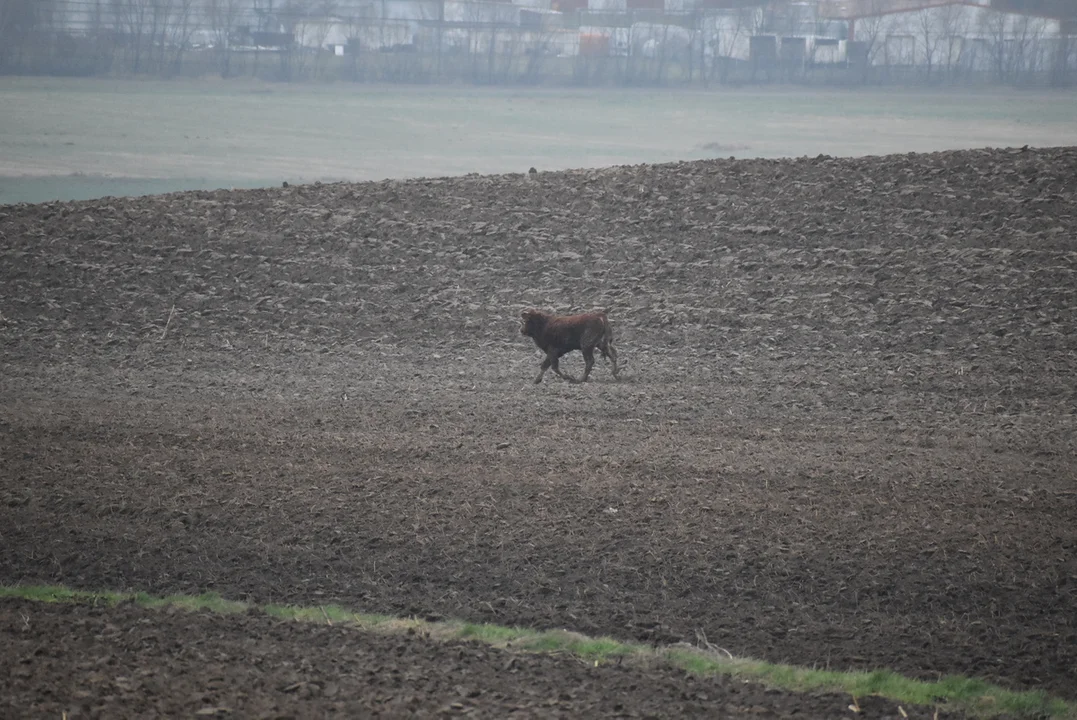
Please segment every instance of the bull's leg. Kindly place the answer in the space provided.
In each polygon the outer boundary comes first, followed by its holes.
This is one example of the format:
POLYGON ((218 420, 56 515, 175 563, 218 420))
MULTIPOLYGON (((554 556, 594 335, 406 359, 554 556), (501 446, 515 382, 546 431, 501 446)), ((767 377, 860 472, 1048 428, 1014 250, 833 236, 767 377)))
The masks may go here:
POLYGON ((591 372, 595 362, 594 353, 594 348, 585 348, 581 350, 585 360, 585 368, 582 380, 584 382, 588 381, 591 372))
POLYGON ((611 340, 604 338, 597 346, 601 352, 604 360, 609 363, 612 363, 612 375, 616 378, 618 373, 617 356, 616 351, 611 340))
POLYGON ((541 364, 540 368, 540 372, 534 381, 535 385, 541 383, 545 373, 548 369, 552 368, 557 375, 571 382, 576 382, 576 379, 562 372, 559 367, 559 356, 555 351, 546 353, 548 354, 541 364))
POLYGON ((555 361, 550 359, 552 358, 548 355, 541 364, 540 368, 540 372, 534 381, 535 384, 538 384, 542 382, 545 373, 551 366, 555 361))
POLYGON ((612 342, 607 342, 606 347, 606 351, 612 365, 612 375, 616 378, 618 374, 618 367, 617 354, 612 342))

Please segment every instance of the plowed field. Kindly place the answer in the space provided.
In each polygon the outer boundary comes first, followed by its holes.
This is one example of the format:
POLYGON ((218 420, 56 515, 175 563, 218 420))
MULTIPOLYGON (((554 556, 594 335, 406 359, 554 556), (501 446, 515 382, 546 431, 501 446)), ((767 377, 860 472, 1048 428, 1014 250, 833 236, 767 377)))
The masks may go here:
MULTIPOLYGON (((1077 148, 957 152, 858 159, 728 160, 551 173, 297 187, 0 207, 0 583, 63 583, 76 588, 220 594, 243 601, 342 605, 364 611, 564 628, 659 644, 705 640, 738 655, 842 669, 888 667, 925 679, 952 672, 1077 697, 1077 148), (531 305, 561 311, 608 307, 624 369, 618 382, 600 362, 589 384, 532 383, 542 356, 519 333, 518 312, 531 305)), ((540 697, 563 685, 588 688, 562 706, 544 707, 505 690, 504 705, 446 698, 449 686, 519 686, 521 679, 485 680, 504 663, 482 648, 410 644, 396 654, 367 637, 367 657, 452 674, 474 661, 477 680, 433 683, 415 712, 449 711, 611 714, 619 682, 644 689, 638 697, 677 697, 664 714, 708 714, 739 707, 831 717, 848 703, 782 695, 772 704, 731 699, 728 681, 632 679, 630 669, 587 670, 564 658, 527 660, 526 675, 540 697)), ((145 621, 162 626, 155 642, 203 643, 209 656, 246 658, 249 651, 341 667, 333 628, 281 629, 269 620, 20 605, 2 604, 4 635, 18 639, 27 612, 39 645, 68 647, 73 656, 26 666, 62 687, 89 650, 79 637, 130 637, 145 621), (228 649, 247 636, 258 649, 228 649)), ((248 687, 247 713, 286 712, 291 705, 249 689, 249 662, 220 662, 223 688, 248 687)), ((189 712, 217 700, 165 694, 157 713, 189 712)), ((104 712, 123 692, 97 688, 83 708, 104 712)), ((295 668, 262 679, 281 688, 311 679, 295 668)), ((332 681, 347 696, 378 692, 354 679, 332 681)), ((664 713, 659 708, 624 692, 629 711, 664 713)), ((10 653, 9 690, 22 682, 10 653)), ((130 715, 146 716, 150 706, 122 705, 130 715)), ((54 708, 84 706, 60 695, 54 708)), ((578 353, 562 366, 578 374, 578 353)))

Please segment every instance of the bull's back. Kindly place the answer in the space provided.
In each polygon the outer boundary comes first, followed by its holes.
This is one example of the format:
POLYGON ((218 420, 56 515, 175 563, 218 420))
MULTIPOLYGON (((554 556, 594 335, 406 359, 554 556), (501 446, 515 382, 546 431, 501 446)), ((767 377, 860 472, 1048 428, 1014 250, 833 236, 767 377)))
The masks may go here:
POLYGON ((593 347, 597 344, 601 345, 606 341, 612 341, 612 335, 609 323, 604 313, 589 313, 576 316, 577 321, 575 327, 577 331, 574 338, 575 346, 571 349, 582 349, 586 346, 593 347))
POLYGON ((563 354, 574 350, 583 350, 584 343, 593 347, 595 342, 603 339, 612 340, 612 334, 605 313, 584 313, 575 315, 554 318, 545 327, 541 339, 536 342, 543 351, 558 350, 563 354))
POLYGON ((581 349, 581 341, 586 329, 585 316, 570 316, 559 320, 553 327, 548 328, 548 340, 551 345, 566 352, 581 349))

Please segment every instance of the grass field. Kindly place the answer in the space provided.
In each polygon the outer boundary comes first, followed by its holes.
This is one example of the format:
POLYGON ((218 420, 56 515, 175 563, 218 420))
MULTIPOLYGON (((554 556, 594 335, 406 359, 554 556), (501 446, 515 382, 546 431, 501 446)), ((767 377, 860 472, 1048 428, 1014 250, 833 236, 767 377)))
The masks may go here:
POLYGON ((850 156, 962 148, 1077 144, 1077 93, 868 89, 575 90, 343 85, 308 86, 217 81, 179 82, 0 77, 0 204, 157 193, 179 190, 279 185, 281 181, 356 180, 526 171, 531 165, 543 170, 722 157, 774 157, 824 154, 850 156))
MULTIPOLYGON (((341 625, 391 637, 417 633, 443 642, 474 640, 517 656, 537 652, 564 655, 592 667, 625 661, 659 676, 676 668, 703 677, 730 676, 748 682, 762 682, 768 687, 801 692, 846 694, 853 704, 847 707, 858 715, 857 698, 874 697, 927 707, 944 705, 950 710, 976 717, 992 717, 1003 712, 1015 717, 1072 718, 1077 710, 1077 704, 1050 697, 1041 691, 1016 692, 975 679, 958 676, 941 677, 935 681, 914 680, 889 671, 845 672, 803 668, 735 658, 711 649, 700 649, 686 645, 664 648, 621 642, 609 637, 592 638, 565 630, 539 632, 488 624, 436 621, 361 614, 334 605, 313 607, 267 605, 263 607, 224 599, 215 593, 155 597, 145 593, 101 593, 72 590, 60 587, 0 587, 0 600, 24 599, 34 601, 38 606, 25 605, 40 617, 41 603, 76 603, 116 607, 122 604, 157 609, 181 609, 191 613, 206 611, 221 615, 263 613, 268 617, 313 624, 341 625)), ((157 622, 161 617, 146 616, 145 622, 157 622)), ((903 709, 897 712, 908 718, 903 709)))

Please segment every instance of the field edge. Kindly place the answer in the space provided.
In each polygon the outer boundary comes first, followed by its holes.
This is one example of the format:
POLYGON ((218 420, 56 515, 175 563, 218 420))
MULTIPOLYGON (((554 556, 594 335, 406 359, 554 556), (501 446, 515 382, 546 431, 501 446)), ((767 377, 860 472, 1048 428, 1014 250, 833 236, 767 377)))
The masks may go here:
POLYGON ((855 671, 823 670, 736 657, 712 645, 704 649, 684 643, 661 647, 624 642, 607 637, 593 637, 566 630, 540 630, 449 620, 429 620, 360 613, 335 605, 309 606, 260 604, 229 600, 214 592, 192 595, 154 596, 144 592, 90 591, 50 585, 0 585, 0 600, 12 598, 49 603, 116 604, 131 603, 154 610, 169 607, 191 612, 204 610, 223 615, 257 611, 282 619, 310 623, 343 624, 363 630, 385 633, 417 633, 433 641, 477 641, 499 649, 518 652, 567 654, 592 664, 629 661, 648 667, 665 666, 702 676, 727 675, 785 691, 847 693, 851 698, 850 709, 857 710, 857 698, 876 696, 897 702, 963 712, 972 717, 1056 718, 1062 720, 1077 718, 1077 704, 1047 694, 1041 690, 1013 691, 979 679, 956 675, 941 676, 937 681, 917 680, 889 670, 855 671))

